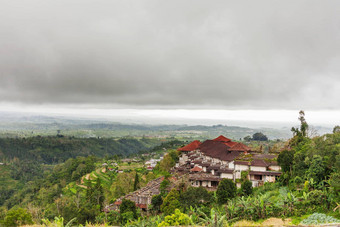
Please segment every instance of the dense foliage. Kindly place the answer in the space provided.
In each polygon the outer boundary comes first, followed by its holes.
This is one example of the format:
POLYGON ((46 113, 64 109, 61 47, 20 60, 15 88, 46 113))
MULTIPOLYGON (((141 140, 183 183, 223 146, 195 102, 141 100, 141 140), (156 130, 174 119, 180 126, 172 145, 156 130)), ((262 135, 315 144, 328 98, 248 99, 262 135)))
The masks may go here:
POLYGON ((228 179, 223 179, 219 184, 216 192, 217 196, 218 203, 220 204, 224 204, 229 200, 235 197, 236 195, 236 186, 234 182, 232 180, 228 179))
POLYGON ((74 158, 78 156, 88 156, 93 155, 99 157, 111 156, 115 155, 126 156, 137 153, 142 150, 147 150, 153 146, 158 145, 159 141, 151 139, 139 139, 141 140, 125 138, 118 139, 102 138, 86 138, 64 137, 53 136, 47 137, 35 136, 37 137, 19 138, 0 138, 0 160, 4 161, 8 161, 15 158, 48 164, 62 163, 70 158, 74 158))

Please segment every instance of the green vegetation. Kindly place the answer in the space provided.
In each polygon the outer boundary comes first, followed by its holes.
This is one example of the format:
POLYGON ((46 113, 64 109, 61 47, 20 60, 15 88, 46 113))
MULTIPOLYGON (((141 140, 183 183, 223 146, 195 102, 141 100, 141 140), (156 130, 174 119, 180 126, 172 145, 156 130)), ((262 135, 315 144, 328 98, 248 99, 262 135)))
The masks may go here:
POLYGON ((3 221, 4 226, 19 226, 27 224, 33 224, 32 217, 30 213, 27 210, 20 208, 16 209, 13 209, 7 212, 7 213, 3 221))
POLYGON ((69 137, 60 137, 56 136, 47 137, 35 136, 37 137, 19 138, 0 138, 0 160, 6 162, 15 158, 26 161, 39 162, 47 164, 55 164, 64 162, 70 158, 75 158, 79 156, 88 156, 93 155, 99 157, 110 157, 114 155, 123 156, 127 156, 132 155, 144 150, 145 151, 150 150, 153 146, 161 144, 159 140, 151 139, 143 139, 123 138, 119 139, 97 138, 88 138, 88 139, 69 137))
POLYGON ((169 171, 178 160, 179 152, 175 149, 183 143, 177 140, 163 141, 152 139, 108 139, 96 138, 84 139, 58 136, 54 137, 41 137, 0 139, 0 157, 4 165, 0 165, 0 207, 0 224, 6 226, 14 226, 34 223, 58 226, 96 223, 105 225, 152 226, 189 225, 224 226, 243 221, 258 225, 273 217, 284 219, 290 218, 293 224, 304 224, 339 223, 340 215, 340 132, 336 126, 333 133, 315 137, 309 137, 308 125, 303 112, 300 112, 299 119, 302 126, 292 129, 293 137, 287 141, 254 141, 248 142, 264 153, 270 150, 280 152, 277 160, 282 168, 282 174, 276 183, 266 183, 261 187, 253 188, 245 173, 241 173, 241 188, 237 189, 233 180, 223 179, 220 183, 216 192, 209 192, 203 187, 191 187, 189 183, 178 176, 171 176, 169 171), (137 207, 134 202, 124 199, 118 211, 102 212, 105 205, 114 203, 116 199, 144 186, 150 181, 164 175, 160 188, 160 194, 153 197, 151 209, 147 215, 137 207), (150 158, 159 158, 164 153, 164 157, 151 172, 145 168, 144 161, 150 158), (123 160, 127 155, 131 159, 123 160), (177 177, 176 184, 172 182, 177 177))
POLYGON ((166 216, 163 221, 159 224, 158 223, 158 227, 167 226, 179 226, 188 225, 192 224, 192 222, 188 215, 183 213, 181 213, 179 209, 176 209, 174 213, 171 215, 166 216))
POLYGON ((217 196, 217 200, 219 204, 224 204, 229 200, 235 197, 236 195, 236 186, 234 182, 232 180, 228 179, 223 179, 219 184, 216 192, 217 196))
POLYGON ((316 225, 320 224, 335 223, 340 223, 340 220, 327 215, 318 213, 315 213, 309 216, 309 217, 305 219, 301 222, 300 223, 304 225, 316 225))

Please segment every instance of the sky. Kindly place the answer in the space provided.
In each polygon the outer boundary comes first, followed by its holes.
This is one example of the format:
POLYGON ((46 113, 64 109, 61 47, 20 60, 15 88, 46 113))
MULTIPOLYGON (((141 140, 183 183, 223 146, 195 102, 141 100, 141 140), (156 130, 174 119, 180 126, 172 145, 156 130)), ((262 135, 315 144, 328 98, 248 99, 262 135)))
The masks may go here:
POLYGON ((6 111, 85 114, 114 116, 145 117, 159 116, 188 119, 194 118, 205 119, 231 119, 280 121, 294 117, 295 122, 300 109, 305 110, 316 123, 340 124, 340 1, 306 1, 296 0, 280 1, 274 0, 260 1, 175 1, 84 0, 32 0, 28 1, 0 0, 0 110, 6 111))

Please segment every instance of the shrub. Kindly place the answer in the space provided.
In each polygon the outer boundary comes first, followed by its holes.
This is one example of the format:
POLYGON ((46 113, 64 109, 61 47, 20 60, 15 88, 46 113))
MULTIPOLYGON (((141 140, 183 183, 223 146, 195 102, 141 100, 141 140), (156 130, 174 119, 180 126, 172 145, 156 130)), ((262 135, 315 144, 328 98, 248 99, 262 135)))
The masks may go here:
POLYGON ((216 191, 218 203, 220 204, 224 204, 225 203, 230 199, 234 198, 236 195, 236 191, 237 191, 235 183, 232 180, 228 179, 224 179, 219 183, 218 187, 217 191, 216 191))
POLYGON ((192 222, 190 218, 187 214, 181 213, 179 209, 175 209, 175 210, 174 214, 166 216, 163 222, 161 222, 158 226, 158 227, 167 226, 177 226, 188 225, 192 224, 192 222))
POLYGON ((180 208, 179 195, 178 191, 174 188, 169 193, 164 199, 163 203, 161 206, 161 210, 165 215, 169 215, 175 212, 175 209, 180 208))
POLYGON ((16 209, 13 209, 8 211, 3 221, 4 226, 18 226, 28 224, 33 224, 32 218, 31 214, 27 212, 27 210, 20 208, 16 209))
POLYGON ((252 186, 252 182, 248 180, 244 181, 241 185, 241 190, 243 195, 247 195, 247 196, 251 194, 252 194, 253 187, 252 186))
POLYGON ((328 216, 324 214, 318 213, 314 213, 307 218, 303 220, 300 224, 307 225, 315 225, 329 223, 340 223, 340 220, 332 217, 333 216, 328 216))

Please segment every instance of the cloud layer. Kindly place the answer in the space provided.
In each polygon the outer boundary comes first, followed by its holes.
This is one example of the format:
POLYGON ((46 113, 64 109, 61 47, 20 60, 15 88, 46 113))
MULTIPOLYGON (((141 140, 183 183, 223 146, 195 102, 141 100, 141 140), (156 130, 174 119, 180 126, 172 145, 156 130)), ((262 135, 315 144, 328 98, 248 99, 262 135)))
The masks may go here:
POLYGON ((49 1, 0 1, 0 102, 15 102, 30 103, 108 105, 181 107, 194 106, 210 106, 241 109, 245 108, 258 109, 340 109, 340 19, 340 1, 213 1, 93 1, 85 0, 71 1, 67 0, 49 1))

